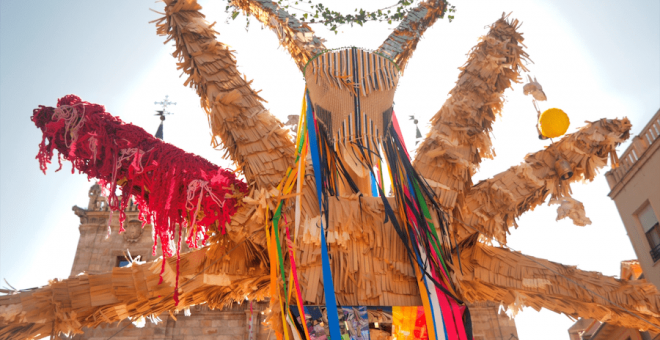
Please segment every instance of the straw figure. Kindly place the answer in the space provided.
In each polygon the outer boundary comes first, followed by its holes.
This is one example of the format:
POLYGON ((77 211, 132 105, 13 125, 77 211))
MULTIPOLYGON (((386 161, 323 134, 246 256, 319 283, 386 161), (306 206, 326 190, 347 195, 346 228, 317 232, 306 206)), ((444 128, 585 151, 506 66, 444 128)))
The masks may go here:
POLYGON ((7 291, 0 298, 0 339, 32 338, 82 332, 82 328, 182 310, 201 303, 217 309, 241 301, 270 299, 270 309, 266 322, 281 338, 307 338, 313 330, 298 318, 310 306, 324 306, 331 339, 339 339, 338 306, 408 306, 421 306, 429 339, 472 339, 467 302, 494 301, 515 312, 526 306, 638 329, 660 330, 660 298, 654 286, 644 280, 624 281, 511 251, 506 247, 507 236, 519 216, 550 199, 579 226, 589 223, 582 204, 570 197, 573 182, 592 180, 608 161, 617 166, 615 147, 629 137, 629 119, 600 119, 560 138, 541 151, 528 154, 520 164, 477 184, 471 181, 483 158, 494 158, 490 136, 493 122, 502 111, 505 90, 521 80, 527 58, 517 20, 502 16, 470 52, 449 98, 431 120, 431 130, 418 146, 415 160, 409 159, 392 105, 397 83, 424 31, 447 11, 445 1, 426 0, 413 9, 375 52, 352 47, 329 51, 309 27, 269 0, 233 0, 233 4, 272 30, 305 77, 307 85, 295 136, 264 107, 261 98, 237 69, 235 57, 206 20, 195 0, 165 0, 164 16, 156 22, 158 34, 173 42, 178 66, 188 77, 184 84, 196 89, 211 126, 214 147, 223 147, 244 176, 246 184, 196 156, 182 153, 149 138, 103 111, 101 107, 72 96, 62 97, 58 107, 36 109, 32 120, 45 132, 40 159, 44 167, 57 148, 60 156, 113 191, 118 185, 126 196, 140 197, 145 207, 145 222, 160 224, 158 235, 165 256, 151 263, 135 263, 102 275, 83 274, 31 290, 7 291), (205 170, 183 169, 178 176, 156 165, 170 153, 177 153, 178 164, 197 164, 205 170), (199 249, 177 255, 177 242, 183 238, 199 249), (171 199, 176 209, 153 197, 171 199), (128 137, 116 138, 107 131, 119 131, 128 137), (165 193, 159 188, 171 182, 172 190, 165 193), (222 216, 222 224, 211 216, 222 216))

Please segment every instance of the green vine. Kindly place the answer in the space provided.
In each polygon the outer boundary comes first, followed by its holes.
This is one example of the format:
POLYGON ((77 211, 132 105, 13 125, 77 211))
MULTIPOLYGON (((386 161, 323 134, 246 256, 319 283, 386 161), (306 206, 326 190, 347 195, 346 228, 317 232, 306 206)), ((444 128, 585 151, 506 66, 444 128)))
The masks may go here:
MULTIPOLYGON (((343 14, 327 7, 322 3, 315 3, 311 0, 276 0, 278 5, 289 12, 294 17, 306 24, 322 24, 337 35, 339 26, 348 24, 352 27, 355 24, 362 26, 367 22, 386 22, 389 24, 402 21, 420 0, 398 0, 395 4, 374 10, 366 10, 362 8, 356 8, 352 14, 343 14)), ((454 19, 455 7, 446 1, 446 11, 441 17, 442 19, 447 12, 447 17, 450 23, 454 19)), ((225 9, 228 14, 231 9, 231 19, 235 20, 239 14, 238 9, 229 4, 225 9)), ((246 29, 250 26, 248 19, 246 29)))

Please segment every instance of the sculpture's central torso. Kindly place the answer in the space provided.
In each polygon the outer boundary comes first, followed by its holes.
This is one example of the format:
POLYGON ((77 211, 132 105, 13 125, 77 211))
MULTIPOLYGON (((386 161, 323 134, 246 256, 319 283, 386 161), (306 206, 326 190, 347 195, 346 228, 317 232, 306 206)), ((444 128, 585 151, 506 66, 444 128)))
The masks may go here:
POLYGON ((377 146, 391 121, 391 112, 394 94, 399 78, 399 70, 397 65, 387 58, 373 52, 369 52, 356 48, 348 48, 339 50, 325 52, 314 57, 305 67, 304 73, 311 100, 319 123, 324 127, 328 136, 333 143, 345 144, 359 140, 369 148, 377 146))

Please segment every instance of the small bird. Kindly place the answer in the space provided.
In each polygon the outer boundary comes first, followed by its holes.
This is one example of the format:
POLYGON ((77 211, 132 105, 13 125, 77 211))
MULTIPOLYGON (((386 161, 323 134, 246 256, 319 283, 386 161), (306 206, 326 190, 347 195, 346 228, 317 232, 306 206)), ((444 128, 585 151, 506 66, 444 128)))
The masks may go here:
POLYGON ((415 145, 417 145, 420 141, 422 137, 422 135, 419 129, 418 125, 418 121, 415 117, 414 115, 410 115, 410 120, 412 120, 415 125, 416 129, 416 138, 415 145))
POLYGON ((539 120, 541 116, 541 113, 538 106, 536 101, 546 101, 547 97, 543 91, 541 84, 537 81, 536 77, 532 80, 531 76, 528 76, 529 83, 525 84, 523 88, 524 95, 528 95, 531 94, 533 98, 532 102, 537 113, 537 122, 536 127, 539 139, 544 140, 549 138, 541 132, 539 124, 539 120))
POLYGON ((539 101, 545 101, 548 99, 543 91, 541 84, 537 81, 536 76, 532 81, 532 79, 528 74, 529 83, 525 84, 523 88, 524 94, 526 95, 531 94, 534 98, 535 99, 539 101))

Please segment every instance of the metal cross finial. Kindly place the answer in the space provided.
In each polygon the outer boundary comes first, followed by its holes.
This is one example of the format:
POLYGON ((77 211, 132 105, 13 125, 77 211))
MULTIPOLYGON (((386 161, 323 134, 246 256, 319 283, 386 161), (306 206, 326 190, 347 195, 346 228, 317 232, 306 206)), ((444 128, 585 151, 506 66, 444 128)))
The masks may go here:
POLYGON ((164 100, 160 102, 154 102, 155 105, 162 105, 162 110, 156 110, 157 114, 155 115, 160 117, 161 122, 155 135, 155 137, 164 140, 163 127, 164 119, 165 121, 165 116, 168 115, 173 114, 172 112, 168 112, 167 110, 167 106, 170 105, 176 105, 176 102, 172 102, 168 100, 169 96, 167 95, 166 95, 164 100))
POLYGON ((157 116, 160 116, 160 120, 163 121, 165 120, 165 115, 174 114, 171 112, 167 111, 167 106, 170 105, 176 105, 176 102, 170 102, 168 98, 170 96, 166 95, 164 100, 160 102, 154 102, 155 105, 162 105, 162 110, 157 110, 157 116))

